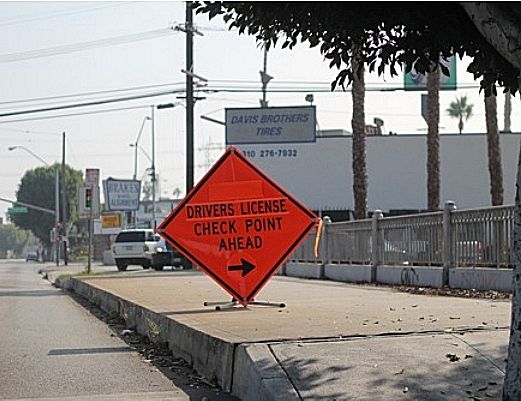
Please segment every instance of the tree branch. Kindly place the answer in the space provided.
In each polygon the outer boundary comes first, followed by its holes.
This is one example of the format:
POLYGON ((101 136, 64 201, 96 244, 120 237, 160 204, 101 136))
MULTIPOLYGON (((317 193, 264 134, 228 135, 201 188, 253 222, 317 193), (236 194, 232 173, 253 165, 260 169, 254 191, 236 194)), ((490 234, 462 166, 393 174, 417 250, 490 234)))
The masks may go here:
POLYGON ((519 22, 513 19, 512 13, 508 12, 509 4, 485 2, 462 2, 460 4, 473 22, 477 29, 490 44, 509 62, 516 68, 521 69, 521 31, 519 22))

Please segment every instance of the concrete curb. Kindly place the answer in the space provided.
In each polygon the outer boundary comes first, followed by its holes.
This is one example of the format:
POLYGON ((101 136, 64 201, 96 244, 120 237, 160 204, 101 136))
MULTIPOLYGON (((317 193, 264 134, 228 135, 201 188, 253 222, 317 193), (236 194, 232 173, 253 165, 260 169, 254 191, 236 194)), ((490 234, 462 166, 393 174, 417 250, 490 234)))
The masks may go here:
POLYGON ((208 379, 217 383, 225 390, 245 401, 277 400, 288 401, 299 401, 300 397, 266 344, 243 344, 227 342, 180 323, 164 314, 155 312, 91 285, 78 278, 72 278, 61 284, 70 290, 87 299, 108 314, 120 316, 125 319, 127 327, 134 329, 140 334, 148 336, 151 341, 167 343, 174 356, 183 358, 199 373, 208 379))
POLYGON ((278 362, 267 344, 242 344, 238 346, 236 353, 233 386, 233 393, 243 400, 271 401, 275 400, 280 401, 293 401, 301 399, 289 379, 287 375, 278 362))

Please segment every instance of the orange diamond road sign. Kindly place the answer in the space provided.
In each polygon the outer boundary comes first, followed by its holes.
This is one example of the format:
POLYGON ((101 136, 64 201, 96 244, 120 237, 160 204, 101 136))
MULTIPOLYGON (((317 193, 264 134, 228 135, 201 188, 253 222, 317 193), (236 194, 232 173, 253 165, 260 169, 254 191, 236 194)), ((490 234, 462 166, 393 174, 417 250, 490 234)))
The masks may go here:
POLYGON ((315 214, 290 195, 235 148, 230 146, 224 154, 184 199, 158 227, 158 233, 194 263, 244 306, 253 301, 255 296, 275 273, 317 223, 318 219, 315 214))

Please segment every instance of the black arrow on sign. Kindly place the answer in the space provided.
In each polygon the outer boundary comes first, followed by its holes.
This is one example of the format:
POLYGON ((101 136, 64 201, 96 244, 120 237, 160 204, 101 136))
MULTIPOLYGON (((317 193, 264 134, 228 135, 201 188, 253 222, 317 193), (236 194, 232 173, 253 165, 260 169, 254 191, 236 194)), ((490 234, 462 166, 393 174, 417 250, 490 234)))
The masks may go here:
POLYGON ((228 266, 228 271, 238 271, 242 270, 242 277, 244 277, 248 274, 253 270, 254 270, 256 266, 246 260, 242 258, 241 259, 241 263, 240 265, 236 265, 228 266))

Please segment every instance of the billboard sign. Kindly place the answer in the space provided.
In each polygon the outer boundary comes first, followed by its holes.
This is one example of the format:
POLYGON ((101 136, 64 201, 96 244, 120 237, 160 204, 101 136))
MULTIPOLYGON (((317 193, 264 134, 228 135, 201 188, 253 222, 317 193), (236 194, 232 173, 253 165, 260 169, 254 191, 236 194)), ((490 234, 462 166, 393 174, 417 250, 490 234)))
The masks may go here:
POLYGON ((119 213, 111 213, 109 214, 105 214, 101 216, 101 225, 102 229, 117 228, 121 228, 121 214, 119 213))
POLYGON ((316 108, 313 106, 297 106, 295 107, 244 108, 230 108, 226 109, 226 143, 230 145, 242 144, 269 143, 290 143, 315 142, 316 138, 316 108))
POLYGON ((131 211, 138 210, 141 188, 141 181, 137 180, 115 179, 110 177, 103 181, 103 185, 105 200, 106 210, 111 211, 131 211))

